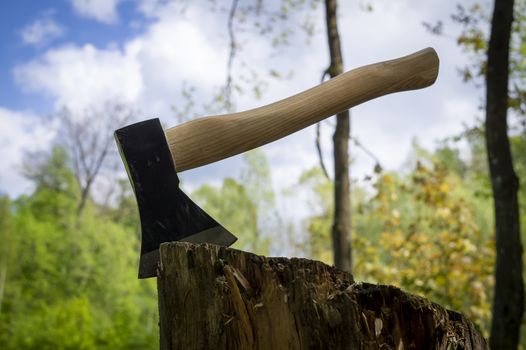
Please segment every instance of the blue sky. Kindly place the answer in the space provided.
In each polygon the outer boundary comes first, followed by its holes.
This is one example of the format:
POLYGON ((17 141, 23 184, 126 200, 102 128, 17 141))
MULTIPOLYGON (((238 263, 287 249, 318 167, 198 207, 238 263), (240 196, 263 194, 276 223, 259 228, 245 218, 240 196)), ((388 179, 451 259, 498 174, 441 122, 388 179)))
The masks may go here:
MULTIPOLYGON (((185 105, 180 93, 186 85, 194 88, 197 107, 211 100, 225 80, 228 42, 225 11, 212 12, 208 1, 118 0, 15 0, 0 2, 0 143, 3 161, 0 165, 0 191, 14 197, 33 189, 19 172, 25 152, 48 149, 60 129, 56 121, 46 118, 64 106, 77 111, 102 105, 109 100, 116 100, 137 110, 137 120, 157 116, 168 127, 178 123, 172 107, 185 105)), ((406 161, 415 137, 426 147, 433 148, 437 140, 461 131, 479 115, 480 91, 462 82, 456 70, 467 63, 467 57, 457 46, 454 39, 458 29, 447 20, 457 5, 457 0, 428 0, 370 1, 341 1, 339 24, 346 69, 406 55, 429 46, 436 48, 441 60, 440 74, 436 84, 428 89, 389 96, 353 108, 353 135, 379 158, 384 169, 399 170, 406 161), (445 20, 447 37, 429 35, 422 26, 423 21, 433 22, 439 19, 445 20), (363 11, 362 5, 371 2, 375 11, 363 11)), ((236 80, 251 70, 266 82, 260 99, 249 92, 234 95, 237 110, 250 109, 288 96, 318 84, 321 74, 328 64, 322 7, 309 12, 315 24, 315 35, 309 40, 302 34, 294 35, 289 46, 277 49, 272 46, 271 39, 248 31, 237 36, 243 46, 233 67, 236 80), (268 71, 276 69, 290 75, 289 80, 268 79, 268 71)), ((262 148, 269 160, 275 186, 278 192, 297 183, 300 174, 318 163, 314 146, 314 131, 312 127, 262 148)), ((191 190, 203 183, 219 184, 225 176, 239 176, 243 163, 242 157, 239 156, 181 174, 187 189, 191 190)), ((358 181, 373 170, 374 162, 364 153, 357 150, 353 153, 353 174, 358 181)), ((322 146, 330 169, 332 121, 323 123, 322 146)), ((303 205, 282 202, 284 206, 299 208, 303 205)), ((196 114, 206 114, 202 108, 196 108, 196 114)))
POLYGON ((119 2, 115 8, 117 15, 116 19, 111 19, 111 15, 106 14, 108 19, 104 20, 104 12, 97 18, 87 10, 83 12, 75 7, 74 2, 66 0, 42 0, 36 1, 26 0, 0 1, 1 20, 0 25, 0 105, 15 109, 25 109, 29 108, 38 113, 51 113, 53 101, 45 98, 38 94, 27 94, 22 92, 13 79, 13 70, 16 65, 36 57, 51 48, 74 43, 90 43, 98 47, 103 47, 111 43, 120 44, 140 33, 148 22, 144 15, 137 11, 137 4, 132 1, 119 2), (58 32, 47 32, 44 28, 40 30, 42 37, 35 42, 25 42, 22 34, 37 23, 52 23, 58 28, 58 32))

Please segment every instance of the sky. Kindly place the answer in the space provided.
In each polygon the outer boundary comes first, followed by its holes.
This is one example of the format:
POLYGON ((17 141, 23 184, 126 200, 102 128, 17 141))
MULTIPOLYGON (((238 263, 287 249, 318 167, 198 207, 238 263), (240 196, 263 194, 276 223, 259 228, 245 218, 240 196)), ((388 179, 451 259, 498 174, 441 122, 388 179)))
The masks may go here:
MULTIPOLYGON (((12 197, 31 192, 33 188, 20 172, 25 153, 49 149, 61 127, 53 117, 63 106, 75 111, 101 107, 109 101, 116 101, 136 110, 135 120, 159 117, 165 126, 171 127, 179 123, 173 107, 182 110, 186 103, 181 91, 192 88, 195 108, 188 117, 207 112, 201 106, 209 102, 226 81, 229 41, 227 23, 227 12, 230 1, 217 1, 215 7, 208 1, 124 0, 5 0, 0 2, 0 150, 2 158, 0 165, 0 192, 12 197)), ((439 140, 460 132, 479 117, 481 91, 461 80, 457 70, 466 65, 468 57, 455 43, 459 28, 449 20, 456 9, 457 0, 340 1, 339 27, 346 70, 372 63, 403 56, 427 47, 434 47, 441 59, 438 81, 430 88, 386 96, 352 108, 352 134, 378 158, 382 167, 388 170, 400 170, 408 158, 413 140, 428 148, 434 148, 439 140), (437 36, 427 33, 422 22, 434 23, 438 20, 444 20, 445 35, 437 36), (364 10, 369 3, 373 11, 364 10)), ((295 15, 289 44, 276 47, 272 45, 272 35, 260 35, 251 30, 237 31, 240 47, 233 65, 233 80, 246 88, 242 80, 254 72, 263 81, 261 97, 247 90, 233 95, 237 111, 257 107, 289 96, 318 84, 329 62, 325 33, 323 8, 319 6, 308 13, 314 25, 314 36, 308 37, 296 28, 303 15, 295 15), (274 79, 269 74, 273 69, 287 78, 274 79)), ((314 143, 315 128, 309 128, 261 148, 269 160, 274 187, 277 192, 295 185, 301 173, 319 163, 314 143)), ((186 190, 191 191, 203 183, 220 184, 224 177, 238 177, 243 166, 242 155, 180 174, 186 190)), ((364 152, 356 148, 352 154, 352 175, 358 180, 371 173, 376 162, 364 152)), ((333 117, 322 124, 322 148, 327 165, 331 170, 331 140, 334 122, 333 117)), ((303 206, 283 201, 283 211, 303 206)), ((235 30, 247 25, 238 17, 235 30)), ((269 8, 277 2, 268 0, 269 8)), ((472 1, 461 1, 467 7, 472 1)))

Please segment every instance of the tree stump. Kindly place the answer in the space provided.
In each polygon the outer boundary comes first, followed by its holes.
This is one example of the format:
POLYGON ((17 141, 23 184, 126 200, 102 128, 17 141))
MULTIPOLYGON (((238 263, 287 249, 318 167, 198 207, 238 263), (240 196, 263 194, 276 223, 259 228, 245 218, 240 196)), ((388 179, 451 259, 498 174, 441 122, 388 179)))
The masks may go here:
POLYGON ((459 313, 448 310, 423 298, 408 294, 395 287, 354 282, 351 275, 321 262, 295 258, 269 258, 233 249, 207 244, 198 245, 181 242, 161 244, 158 279, 161 343, 162 350, 194 349, 376 349, 487 349, 486 341, 469 320, 459 313))

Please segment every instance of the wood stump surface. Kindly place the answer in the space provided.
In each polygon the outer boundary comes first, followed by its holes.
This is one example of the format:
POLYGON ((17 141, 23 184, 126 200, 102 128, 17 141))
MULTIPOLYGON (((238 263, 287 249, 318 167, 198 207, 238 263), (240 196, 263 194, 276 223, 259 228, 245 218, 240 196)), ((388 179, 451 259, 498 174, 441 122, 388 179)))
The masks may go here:
POLYGON ((298 349, 487 349, 486 341, 470 321, 461 314, 444 308, 423 298, 406 293, 394 286, 355 283, 351 275, 321 262, 296 258, 271 258, 215 245, 172 242, 161 245, 158 281, 161 340, 161 349, 259 349, 263 350, 298 349))

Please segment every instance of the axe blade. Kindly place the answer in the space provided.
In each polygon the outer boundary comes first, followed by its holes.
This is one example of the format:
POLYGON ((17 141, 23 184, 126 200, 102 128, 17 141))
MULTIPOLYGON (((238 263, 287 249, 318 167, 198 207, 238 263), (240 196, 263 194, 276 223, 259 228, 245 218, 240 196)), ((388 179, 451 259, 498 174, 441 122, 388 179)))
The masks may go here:
POLYGON ((141 224, 141 252, 139 266, 139 278, 155 277, 159 259, 159 247, 162 242, 185 241, 195 243, 210 243, 228 246, 234 243, 238 239, 228 231, 190 199, 179 187, 179 181, 166 138, 159 119, 151 119, 124 127, 115 131, 115 138, 124 164, 134 191, 138 206, 141 224))

